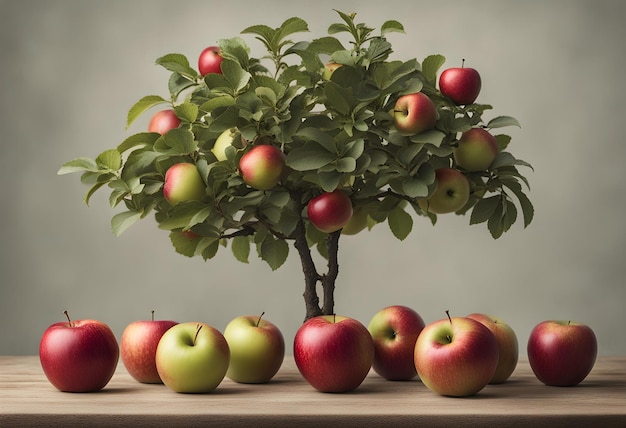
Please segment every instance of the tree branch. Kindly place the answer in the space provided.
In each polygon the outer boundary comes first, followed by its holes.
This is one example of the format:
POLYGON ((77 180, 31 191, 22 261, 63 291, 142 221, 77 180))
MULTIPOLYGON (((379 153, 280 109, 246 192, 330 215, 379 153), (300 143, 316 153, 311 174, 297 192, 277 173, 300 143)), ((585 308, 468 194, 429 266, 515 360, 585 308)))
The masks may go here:
POLYGON ((328 271, 321 279, 324 295, 322 312, 326 315, 330 315, 334 314, 334 292, 336 279, 339 273, 338 256, 338 244, 341 233, 341 229, 328 235, 326 245, 327 245, 328 261, 328 271))

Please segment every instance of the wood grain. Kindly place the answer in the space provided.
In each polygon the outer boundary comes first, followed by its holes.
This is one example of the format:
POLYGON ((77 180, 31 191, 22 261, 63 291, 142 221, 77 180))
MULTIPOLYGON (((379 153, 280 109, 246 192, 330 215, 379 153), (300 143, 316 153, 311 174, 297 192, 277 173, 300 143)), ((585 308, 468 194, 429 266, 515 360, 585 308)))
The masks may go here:
POLYGON ((575 387, 549 387, 542 384, 534 377, 527 361, 521 361, 510 380, 503 385, 489 385, 475 396, 466 398, 443 397, 430 391, 417 380, 406 382, 388 382, 372 372, 355 392, 340 394, 318 393, 301 378, 292 359, 288 357, 273 381, 262 385, 242 385, 225 379, 213 393, 198 395, 178 394, 161 385, 145 385, 134 381, 120 364, 111 382, 101 392, 81 394, 59 392, 47 382, 36 356, 0 356, 0 427, 29 426, 268 426, 326 427, 330 424, 342 426, 512 426, 561 426, 626 427, 626 357, 599 358, 592 372, 583 383, 575 387))

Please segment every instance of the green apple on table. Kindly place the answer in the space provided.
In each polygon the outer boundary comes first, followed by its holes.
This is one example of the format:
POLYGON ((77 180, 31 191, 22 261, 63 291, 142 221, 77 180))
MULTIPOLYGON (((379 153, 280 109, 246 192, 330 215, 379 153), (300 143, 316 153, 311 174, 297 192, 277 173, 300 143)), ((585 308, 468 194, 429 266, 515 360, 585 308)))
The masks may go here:
POLYGON ((495 335, 498 345, 499 356, 496 370, 489 384, 497 384, 504 383, 511 375, 514 371, 517 365, 519 356, 519 349, 517 337, 514 330, 500 318, 492 315, 488 315, 480 313, 471 313, 468 317, 480 322, 488 328, 495 335))
POLYGON ((285 344, 283 336, 277 326, 262 317, 264 313, 259 316, 240 316, 235 318, 228 323, 224 331, 224 336, 230 348, 230 362, 226 376, 237 383, 265 383, 271 380, 281 367, 285 352, 285 344))
POLYGON ((164 384, 176 392, 185 393, 204 393, 212 391, 221 383, 227 371, 230 358, 230 351, 226 340, 220 331, 204 323, 198 322, 186 322, 175 325, 164 333, 158 345, 155 358, 158 373, 164 384))

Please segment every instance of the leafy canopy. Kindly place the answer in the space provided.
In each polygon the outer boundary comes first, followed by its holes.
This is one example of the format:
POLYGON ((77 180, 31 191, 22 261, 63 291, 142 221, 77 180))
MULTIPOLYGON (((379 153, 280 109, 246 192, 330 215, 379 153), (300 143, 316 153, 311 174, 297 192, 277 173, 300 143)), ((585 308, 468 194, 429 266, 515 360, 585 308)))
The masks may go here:
POLYGON ((142 98, 128 111, 127 128, 143 113, 156 107, 173 109, 182 124, 163 135, 147 132, 135 133, 114 148, 105 150, 94 159, 80 157, 63 164, 58 174, 78 172, 90 187, 85 196, 86 204, 95 192, 106 185, 110 190, 109 205, 126 207, 112 218, 112 230, 117 236, 138 220, 153 212, 160 229, 168 230, 177 253, 209 259, 229 243, 236 260, 247 263, 252 249, 275 270, 287 259, 290 241, 304 228, 308 245, 327 257, 326 235, 311 226, 306 217, 306 203, 322 192, 342 188, 349 194, 355 209, 367 212, 369 228, 385 221, 396 238, 404 240, 413 229, 413 214, 428 217, 434 225, 438 216, 423 210, 419 204, 436 189, 435 169, 446 166, 460 169, 471 183, 471 198, 457 214, 470 213, 470 224, 486 223, 491 236, 498 238, 514 224, 521 209, 524 227, 530 225, 535 210, 524 192, 529 184, 518 168, 531 166, 507 151, 511 138, 503 133, 495 135, 501 150, 492 165, 483 172, 466 172, 455 165, 452 154, 461 133, 477 126, 492 131, 520 124, 510 116, 481 117, 493 107, 485 104, 456 105, 436 88, 437 73, 446 61, 442 55, 431 55, 422 60, 391 60, 392 45, 385 36, 392 32, 404 32, 403 25, 394 20, 384 22, 379 31, 355 21, 355 15, 337 11, 341 21, 328 26, 328 36, 308 41, 293 41, 296 34, 308 32, 308 24, 300 18, 289 18, 276 28, 257 24, 241 31, 261 42, 267 52, 260 58, 253 57, 246 41, 241 37, 219 40, 222 73, 201 76, 181 53, 170 53, 155 61, 169 73, 166 96, 149 95, 142 98), (263 192, 245 185, 237 168, 240 157, 256 144, 273 144, 285 153, 289 172, 276 187, 263 192), (438 109, 436 128, 413 136, 401 136, 393 126, 393 107, 400 96, 421 91, 430 97, 438 109), (195 162, 207 187, 203 200, 170 205, 163 197, 164 174, 170 166, 180 162, 195 162), (226 150, 226 159, 219 162, 211 151, 219 134, 231 128, 237 133, 232 146, 226 150), (341 64, 328 80, 323 77, 326 62, 341 64), (351 39, 347 47, 335 35, 345 33, 351 39))

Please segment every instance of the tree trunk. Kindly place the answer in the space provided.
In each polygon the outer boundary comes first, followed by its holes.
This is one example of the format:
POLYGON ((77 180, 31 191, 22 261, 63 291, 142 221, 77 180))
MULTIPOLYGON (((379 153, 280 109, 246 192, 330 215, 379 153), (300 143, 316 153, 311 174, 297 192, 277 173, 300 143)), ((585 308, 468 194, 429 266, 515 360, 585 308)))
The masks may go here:
POLYGON ((328 269, 327 273, 320 275, 317 270, 309 247, 306 238, 306 231, 304 223, 301 218, 295 230, 295 245, 300 257, 305 283, 305 287, 303 295, 306 309, 305 321, 316 316, 323 315, 330 315, 334 314, 334 296, 335 282, 339 272, 338 263, 338 242, 342 231, 337 231, 328 235, 327 240, 328 262, 328 269), (323 299, 321 308, 317 289, 318 282, 322 284, 323 299))

